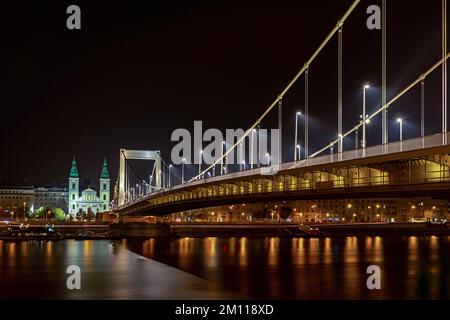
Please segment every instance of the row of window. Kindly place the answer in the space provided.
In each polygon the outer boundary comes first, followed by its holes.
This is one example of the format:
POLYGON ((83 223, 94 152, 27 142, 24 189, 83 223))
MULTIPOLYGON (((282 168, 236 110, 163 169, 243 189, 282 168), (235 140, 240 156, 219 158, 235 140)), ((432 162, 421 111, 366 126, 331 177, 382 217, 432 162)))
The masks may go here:
MULTIPOLYGON (((76 195, 74 194, 72 194, 72 200, 75 201, 76 199, 76 195)), ((106 198, 106 194, 103 194, 103 201, 104 201, 108 200, 106 198)), ((91 201, 92 199, 91 195, 88 195, 88 201, 91 201)))
MULTIPOLYGON (((103 204, 103 210, 106 210, 106 206, 107 205, 103 204)), ((75 210, 75 204, 72 205, 72 210, 75 210)))
MULTIPOLYGON (((77 188, 76 189, 76 184, 74 183, 72 183, 72 190, 76 190, 77 188)), ((103 190, 106 191, 107 189, 107 184, 103 184, 103 190)))

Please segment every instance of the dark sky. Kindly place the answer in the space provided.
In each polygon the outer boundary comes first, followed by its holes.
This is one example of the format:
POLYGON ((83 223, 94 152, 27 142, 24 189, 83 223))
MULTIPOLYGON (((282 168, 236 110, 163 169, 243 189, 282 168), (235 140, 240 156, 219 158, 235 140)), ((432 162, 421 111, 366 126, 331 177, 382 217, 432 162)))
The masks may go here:
MULTIPOLYGON (((301 67, 351 4, 352 0, 328 1, 281 0, 153 1, 28 1, 16 1, 12 4, 2 4, 1 33, 1 137, 0 176, 27 178, 36 185, 47 183, 66 183, 72 156, 76 155, 80 175, 89 175, 94 182, 100 174, 102 158, 107 156, 113 180, 117 174, 120 148, 161 150, 164 158, 169 160, 171 147, 170 136, 175 128, 192 129, 194 120, 203 120, 205 128, 248 128, 265 109, 301 67), (82 12, 82 30, 76 31, 66 29, 66 7, 71 4, 79 4, 82 12)), ((397 0, 388 2, 388 97, 392 96, 440 58, 440 1, 415 1, 397 0)), ((366 8, 372 4, 382 4, 377 0, 363 0, 344 28, 344 129, 349 129, 361 114, 362 84, 368 81, 373 87, 368 93, 368 110, 373 111, 379 106, 381 91, 381 31, 366 29, 366 8)), ((310 150, 317 150, 337 135, 337 38, 333 40, 311 67, 310 86, 311 133, 310 150)), ((420 135, 420 110, 419 89, 415 90, 391 107, 391 140, 398 140, 398 129, 394 121, 399 114, 406 120, 404 138, 420 135)), ((284 99, 285 157, 292 157, 295 111, 303 109, 303 78, 284 99)), ((437 133, 440 129, 440 69, 427 82, 426 134, 437 133)), ((368 145, 381 142, 380 121, 375 121, 368 130, 368 145)), ((273 112, 262 126, 274 128, 277 115, 273 112)))

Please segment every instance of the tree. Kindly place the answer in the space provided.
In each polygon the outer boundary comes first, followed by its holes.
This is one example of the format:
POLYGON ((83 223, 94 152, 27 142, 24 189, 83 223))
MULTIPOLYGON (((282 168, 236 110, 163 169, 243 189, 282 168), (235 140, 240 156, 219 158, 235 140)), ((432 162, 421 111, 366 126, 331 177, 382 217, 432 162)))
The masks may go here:
POLYGON ((60 221, 65 221, 66 215, 66 213, 60 208, 52 208, 52 210, 51 210, 55 219, 55 220, 60 221))
POLYGON ((39 208, 35 211, 35 218, 41 218, 45 217, 45 213, 47 212, 48 208, 41 207, 39 208))

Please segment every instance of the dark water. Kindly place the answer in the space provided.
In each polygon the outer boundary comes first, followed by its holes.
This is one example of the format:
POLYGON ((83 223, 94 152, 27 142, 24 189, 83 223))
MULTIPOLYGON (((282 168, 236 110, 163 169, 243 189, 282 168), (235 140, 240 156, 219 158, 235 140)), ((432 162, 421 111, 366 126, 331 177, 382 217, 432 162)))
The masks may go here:
POLYGON ((448 299, 450 295, 450 237, 350 237, 330 239, 244 238, 199 238, 128 240, 112 242, 104 240, 90 241, 67 240, 55 242, 0 242, 0 298, 79 299, 218 299, 239 298, 291 299, 448 299), (68 290, 66 284, 67 276, 66 269, 68 265, 78 265, 82 272, 82 290, 68 290), (366 284, 367 277, 366 270, 369 265, 378 265, 381 270, 381 290, 368 290, 366 284))
POLYGON ((450 295, 450 237, 349 237, 330 239, 244 238, 186 238, 174 240, 151 239, 144 241, 128 242, 129 247, 136 252, 145 256, 176 267, 218 284, 224 289, 238 292, 249 298, 278 299, 448 299, 450 295), (366 283, 369 276, 366 272, 369 265, 378 265, 381 270, 381 290, 368 290, 366 283))

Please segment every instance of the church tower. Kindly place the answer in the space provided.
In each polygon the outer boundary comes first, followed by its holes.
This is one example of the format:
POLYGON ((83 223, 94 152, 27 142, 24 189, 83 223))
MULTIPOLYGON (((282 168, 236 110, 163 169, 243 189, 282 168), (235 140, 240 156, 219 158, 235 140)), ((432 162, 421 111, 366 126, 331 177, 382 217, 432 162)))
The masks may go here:
POLYGON ((71 168, 69 176, 69 189, 68 187, 69 204, 68 208, 69 210, 69 214, 74 215, 78 212, 77 206, 77 202, 79 197, 79 176, 76 163, 75 156, 73 159, 71 168))
POLYGON ((110 209, 110 180, 106 159, 104 159, 102 166, 102 170, 100 178, 100 199, 102 203, 102 207, 101 210, 102 212, 111 210, 110 209))

